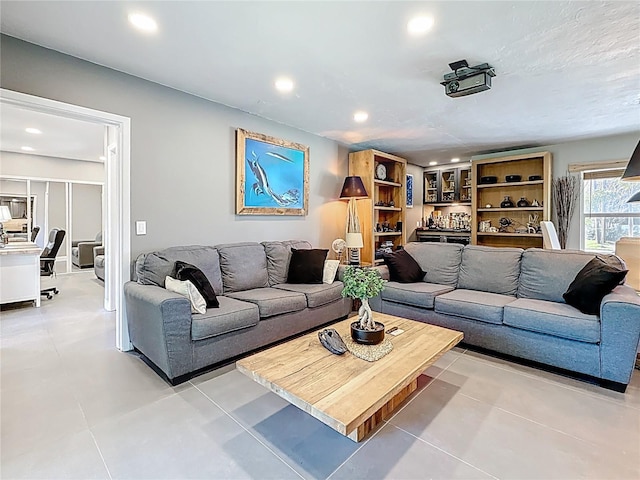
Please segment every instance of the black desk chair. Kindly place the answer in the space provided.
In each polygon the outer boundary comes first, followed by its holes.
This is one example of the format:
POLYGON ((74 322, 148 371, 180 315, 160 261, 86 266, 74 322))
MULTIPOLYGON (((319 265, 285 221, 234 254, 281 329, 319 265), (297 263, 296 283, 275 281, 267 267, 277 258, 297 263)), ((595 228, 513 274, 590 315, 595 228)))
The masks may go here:
POLYGON ((40 227, 38 226, 34 226, 31 233, 31 242, 35 242, 36 239, 40 230, 40 227))
MULTIPOLYGON (((55 259, 65 236, 66 231, 57 229, 52 229, 49 235, 48 241, 40 257, 40 276, 51 277, 55 275, 54 269, 55 259)), ((41 289, 41 295, 46 295, 48 299, 53 298, 53 294, 57 294, 60 292, 55 286, 41 289)))

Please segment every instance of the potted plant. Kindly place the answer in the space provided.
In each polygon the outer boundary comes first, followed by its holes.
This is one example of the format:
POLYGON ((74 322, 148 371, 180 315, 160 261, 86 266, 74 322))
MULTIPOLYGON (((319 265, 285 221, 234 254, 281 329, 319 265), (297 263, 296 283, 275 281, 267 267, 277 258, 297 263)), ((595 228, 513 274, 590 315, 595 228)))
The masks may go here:
POLYGON ((369 344, 376 344, 381 342, 384 338, 384 325, 374 321, 373 314, 368 302, 369 298, 377 296, 383 289, 386 281, 381 278, 379 274, 375 269, 347 266, 345 270, 343 281, 344 287, 342 291, 342 296, 361 300, 361 305, 358 311, 358 321, 351 323, 351 335, 354 341, 358 343, 369 344))

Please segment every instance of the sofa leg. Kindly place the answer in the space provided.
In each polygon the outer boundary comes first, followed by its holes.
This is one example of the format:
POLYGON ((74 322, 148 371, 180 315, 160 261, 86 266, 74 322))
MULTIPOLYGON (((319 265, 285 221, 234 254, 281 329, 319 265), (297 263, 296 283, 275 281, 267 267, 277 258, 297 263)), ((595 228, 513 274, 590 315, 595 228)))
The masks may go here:
POLYGON ((622 393, 625 393, 627 386, 627 384, 625 384, 608 380, 602 379, 600 381, 600 386, 607 389, 622 393))

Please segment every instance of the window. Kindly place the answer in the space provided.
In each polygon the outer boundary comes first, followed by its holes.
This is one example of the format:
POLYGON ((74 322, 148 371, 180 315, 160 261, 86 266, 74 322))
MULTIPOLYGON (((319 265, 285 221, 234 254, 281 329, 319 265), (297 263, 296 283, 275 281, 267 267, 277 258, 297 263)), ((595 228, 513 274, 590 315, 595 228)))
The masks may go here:
POLYGON ((583 173, 583 196, 584 200, 582 214, 584 229, 583 245, 586 251, 609 252, 615 252, 615 242, 622 237, 640 237, 640 202, 632 203, 627 203, 628 199, 640 189, 638 182, 629 182, 620 180, 624 170, 614 169, 616 170, 601 170, 583 173))

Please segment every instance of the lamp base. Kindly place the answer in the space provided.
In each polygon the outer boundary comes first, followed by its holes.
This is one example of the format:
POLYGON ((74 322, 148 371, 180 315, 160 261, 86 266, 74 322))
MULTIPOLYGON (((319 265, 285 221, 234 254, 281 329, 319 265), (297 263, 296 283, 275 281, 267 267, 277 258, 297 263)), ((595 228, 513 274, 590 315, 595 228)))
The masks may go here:
POLYGON ((360 249, 356 248, 352 248, 350 249, 349 250, 349 264, 352 265, 360 265, 360 249))

